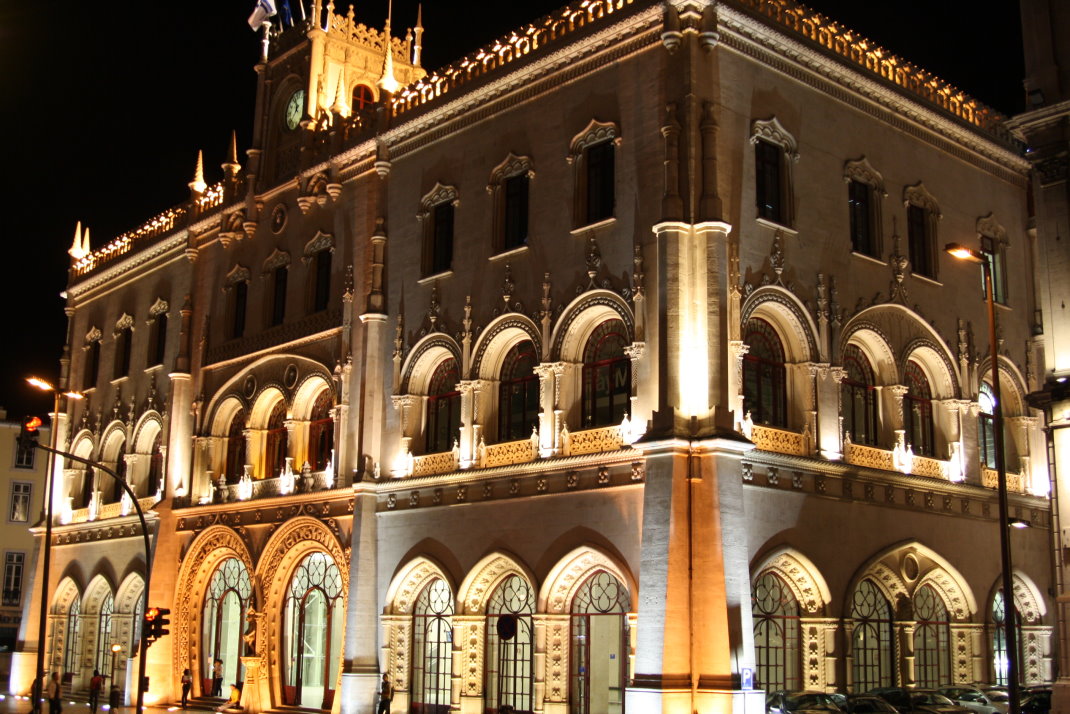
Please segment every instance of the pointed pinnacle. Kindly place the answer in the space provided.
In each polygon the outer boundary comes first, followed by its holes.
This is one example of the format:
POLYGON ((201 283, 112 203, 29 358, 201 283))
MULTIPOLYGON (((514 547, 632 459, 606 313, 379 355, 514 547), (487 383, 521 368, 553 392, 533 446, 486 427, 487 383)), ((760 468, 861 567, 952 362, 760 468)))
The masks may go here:
POLYGON ((80 221, 78 220, 71 247, 68 251, 69 255, 75 260, 79 260, 84 257, 81 245, 82 226, 80 221))
POLYGON ((222 167, 225 171, 230 170, 236 173, 241 168, 237 156, 236 135, 236 131, 232 130, 232 134, 230 140, 227 153, 227 160, 222 167))
POLYGON ((83 232, 82 237, 82 244, 81 248, 83 256, 88 256, 91 252, 90 235, 90 231, 88 226, 86 226, 83 232))
POLYGON ((198 194, 203 193, 207 186, 204 180, 203 163, 203 152, 199 149, 193 182, 192 180, 188 185, 193 192, 198 194))

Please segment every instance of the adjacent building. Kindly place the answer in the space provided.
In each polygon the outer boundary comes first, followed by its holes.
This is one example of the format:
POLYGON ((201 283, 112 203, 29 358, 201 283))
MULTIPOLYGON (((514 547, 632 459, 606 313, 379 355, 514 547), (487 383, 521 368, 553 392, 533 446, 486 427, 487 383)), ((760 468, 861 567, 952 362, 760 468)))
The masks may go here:
MULTIPOLYGON (((1025 401, 1045 380, 1048 343, 1037 337, 1029 162, 997 113, 838 24, 788 0, 589 0, 564 7, 435 72, 421 67, 422 26, 398 38, 314 0, 299 26, 272 30, 259 65, 253 145, 243 166, 233 145, 213 186, 199 160, 189 200, 95 250, 79 231, 72 247, 64 380, 87 396, 58 415, 59 443, 125 478, 147 510, 154 543, 150 603, 172 608, 172 633, 147 651, 152 701, 172 700, 183 668, 196 672, 195 695, 212 695, 214 661, 222 660, 225 682, 242 679, 248 712, 284 706, 369 713, 383 672, 397 688, 392 711, 644 712, 759 711, 772 688, 865 691, 875 687, 999 681, 1005 676, 1001 618, 1017 618, 1024 681, 1042 683, 1054 677, 1050 486, 1040 414, 1025 401), (1002 388, 1013 517, 1035 527, 1014 533, 1013 609, 1000 592, 990 364, 996 360, 1002 388), (1001 339, 990 350, 980 270, 943 254, 948 241, 983 250, 995 273, 1001 339)), ((128 501, 101 470, 60 462, 52 475, 60 498, 51 558, 48 642, 23 626, 10 686, 28 691, 38 646, 76 692, 96 668, 129 683, 144 587, 140 532, 128 501)))

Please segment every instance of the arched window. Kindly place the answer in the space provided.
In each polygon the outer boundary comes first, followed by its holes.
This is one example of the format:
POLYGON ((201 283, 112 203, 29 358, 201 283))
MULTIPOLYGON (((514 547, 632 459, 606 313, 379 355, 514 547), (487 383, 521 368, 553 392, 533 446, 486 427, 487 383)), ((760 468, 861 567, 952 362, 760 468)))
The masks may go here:
POLYGON ((111 479, 112 485, 110 490, 111 496, 109 503, 115 503, 121 501, 124 490, 121 483, 127 481, 127 462, 125 456, 125 444, 117 450, 114 470, 118 478, 111 479))
POLYGON ((631 363, 624 350, 629 343, 626 326, 620 319, 611 319, 603 322, 596 327, 585 345, 583 359, 583 428, 594 428, 620 424, 629 409, 631 390, 631 363))
POLYGON ((914 611, 916 623, 914 633, 915 680, 918 687, 933 688, 942 686, 950 681, 950 625, 947 609, 937 592, 929 585, 924 585, 915 592, 913 599, 914 611))
POLYGON ((540 384, 533 368, 540 362, 534 345, 529 339, 519 343, 509 350, 504 360, 499 387, 498 414, 498 440, 503 442, 529 438, 538 421, 540 384))
POLYGON ((986 468, 993 469, 997 468, 996 461, 994 412, 995 408, 995 398, 990 385, 986 382, 982 382, 978 396, 978 402, 980 410, 978 421, 978 442, 981 461, 986 468))
POLYGON ((101 342, 99 336, 95 339, 89 341, 85 347, 86 356, 85 369, 83 375, 83 391, 89 390, 95 387, 100 367, 100 348, 101 342))
POLYGON ((331 411, 333 407, 333 398, 331 392, 325 388, 317 397, 312 409, 309 427, 309 462, 313 471, 323 471, 331 459, 333 447, 333 420, 331 411))
POLYGON ((128 376, 131 364, 132 342, 132 327, 124 327, 115 333, 115 339, 116 347, 113 379, 119 379, 128 376))
POLYGON ((452 616, 454 612, 453 595, 447 583, 440 579, 435 579, 422 590, 416 601, 413 613, 413 640, 412 653, 411 706, 410 711, 414 714, 444 714, 450 710, 452 666, 452 616))
POLYGON ((284 401, 280 399, 274 406, 268 420, 265 443, 265 468, 264 477, 271 478, 279 477, 285 466, 288 449, 288 436, 285 424, 286 410, 284 401))
POLYGON ((244 335, 247 310, 248 290, 248 280, 239 280, 232 285, 228 298, 228 318, 227 322, 229 329, 228 338, 237 339, 244 335))
POLYGON ((244 434, 245 426, 245 410, 239 410, 232 418, 227 433, 227 445, 225 471, 226 483, 237 483, 243 474, 246 461, 246 438, 244 434))
POLYGON ((166 312, 161 312, 153 317, 151 321, 149 337, 149 347, 147 351, 147 367, 151 367, 163 363, 166 351, 167 329, 167 316, 166 312))
POLYGON ((84 508, 88 507, 92 499, 96 485, 96 477, 95 468, 87 466, 82 472, 83 481, 82 482, 81 496, 80 500, 76 506, 78 508, 84 508))
POLYGON ((82 644, 81 639, 81 630, 80 599, 75 598, 67 611, 66 634, 63 664, 63 673, 72 675, 80 671, 79 659, 82 644))
POLYGON ((486 624, 485 697, 484 709, 495 713, 503 705, 511 705, 517 714, 531 713, 533 706, 533 629, 534 595, 528 583, 519 575, 509 575, 495 590, 488 603, 486 624))
POLYGON ((630 609, 630 599, 627 590, 614 575, 605 571, 598 571, 590 576, 580 587, 572 602, 570 671, 572 685, 570 698, 572 714, 598 714, 602 712, 622 712, 624 708, 624 689, 627 684, 629 644, 627 614, 630 609))
POLYGON ((853 663, 852 668, 854 693, 867 692, 874 688, 892 686, 896 684, 892 609, 889 602, 873 582, 867 579, 860 582, 853 594, 851 609, 851 617, 853 621, 852 644, 853 663))
POLYGON ((363 84, 356 84, 353 89, 351 107, 354 112, 363 110, 374 104, 374 96, 371 88, 363 84))
MULTIPOLYGON (((993 680, 995 684, 1004 686, 1008 685, 1008 673, 1007 648, 1004 628, 1005 606, 1003 591, 999 589, 994 596, 992 603, 992 654, 993 680)), ((1023 679, 1021 663, 1025 662, 1021 624, 1021 615, 1016 605, 1014 609, 1014 623, 1019 679, 1023 679)))
POLYGON ((756 580, 752 596, 753 623, 758 683, 768 691, 781 690, 793 691, 802 688, 800 672, 801 664, 799 605, 792 591, 779 576, 771 572, 765 572, 756 580))
POLYGON ((332 252, 330 248, 316 251, 311 257, 312 265, 310 292, 310 312, 318 312, 324 310, 329 306, 332 258, 332 252))
POLYGON ((851 344, 844 351, 844 367, 847 375, 841 385, 844 422, 844 430, 850 434, 853 442, 873 446, 877 445, 877 404, 874 373, 866 356, 858 346, 851 344))
POLYGON ((98 617, 97 640, 94 668, 99 671, 106 679, 112 677, 112 667, 113 655, 111 651, 112 639, 112 617, 114 609, 114 597, 109 592, 102 603, 98 617))
MULTIPOLYGON (((233 683, 241 680, 240 659, 242 653, 242 635, 246 611, 249 606, 252 589, 248 572, 242 560, 231 557, 222 561, 213 574, 208 586, 202 610, 202 676, 206 681, 213 678, 213 664, 216 659, 222 660, 224 683, 233 683)), ((211 691, 209 686, 203 694, 209 695, 211 691)))
POLYGON ((753 422, 776 427, 785 427, 787 423, 786 394, 786 376, 784 350, 780 339, 771 324, 759 318, 751 318, 746 325, 743 341, 750 347, 743 360, 744 412, 750 412, 753 422))
POLYGON ((907 365, 905 373, 908 390, 903 399, 903 406, 906 436, 915 454, 930 457, 934 456, 934 430, 931 391, 927 377, 919 365, 911 360, 907 365))
POLYGON ((430 379, 428 402, 428 419, 426 441, 426 453, 436 453, 450 450, 458 436, 460 420, 460 393, 457 389, 459 370, 455 359, 449 358, 439 363, 430 379))
POLYGON ((163 467, 162 438, 162 431, 156 433, 156 435, 153 441, 149 457, 146 492, 145 496, 151 496, 160 491, 162 485, 163 467))
POLYGON ((294 572, 284 602, 283 649, 283 700, 285 704, 323 709, 331 709, 340 657, 344 622, 341 573, 330 555, 319 552, 310 554, 303 559, 294 572))

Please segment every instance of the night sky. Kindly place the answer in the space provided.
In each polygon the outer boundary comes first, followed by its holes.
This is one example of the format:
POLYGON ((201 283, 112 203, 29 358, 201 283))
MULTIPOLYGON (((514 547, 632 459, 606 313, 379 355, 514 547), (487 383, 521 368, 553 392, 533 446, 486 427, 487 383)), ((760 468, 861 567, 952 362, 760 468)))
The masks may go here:
MULTIPOLYGON (((55 379, 66 328, 61 291, 66 287, 69 248, 77 220, 90 227, 93 249, 166 209, 187 199, 198 148, 204 150, 207 183, 218 181, 231 129, 237 131, 240 160, 250 143, 259 41, 246 23, 254 0, 215 0, 181 3, 152 0, 95 2, 0 0, 0 128, 4 137, 0 237, 4 247, 0 301, 6 314, 0 362, 0 402, 11 418, 48 411, 52 400, 24 384, 24 377, 34 372, 55 379)), ((1023 110, 1023 67, 1018 2, 1002 0, 982 6, 963 0, 886 2, 879 0, 812 0, 808 5, 1010 116, 1023 110)), ((561 0, 496 3, 424 0, 424 66, 430 70, 450 62, 564 4, 561 0)), ((356 2, 356 20, 382 28, 388 0, 356 2)), ((416 21, 416 0, 395 0, 393 27, 399 36, 416 21)))

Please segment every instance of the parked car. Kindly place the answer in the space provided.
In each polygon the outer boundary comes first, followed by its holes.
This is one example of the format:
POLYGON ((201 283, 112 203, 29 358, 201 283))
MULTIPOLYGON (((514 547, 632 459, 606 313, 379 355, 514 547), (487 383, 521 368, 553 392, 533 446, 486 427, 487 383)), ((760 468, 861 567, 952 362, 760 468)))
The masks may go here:
POLYGON ((991 686, 981 688, 989 702, 989 704, 997 708, 1001 714, 1007 714, 1009 707, 1009 697, 1005 686, 991 686))
POLYGON ((922 689, 910 689, 895 687, 874 689, 870 693, 879 696, 887 701, 902 714, 975 714, 968 709, 954 702, 936 690, 922 689))
POLYGON ((1023 697, 1020 706, 1022 714, 1049 714, 1051 707, 1051 701, 1052 691, 1050 687, 1036 688, 1032 688, 1023 693, 1023 697))
POLYGON ((993 704, 982 690, 976 687, 966 686, 941 687, 938 691, 957 703, 979 714, 1005 714, 1005 708, 1001 709, 993 704))
POLYGON ((770 693, 767 697, 766 706, 768 714, 799 714, 807 712, 832 712, 836 714, 842 714, 842 710, 831 695, 823 692, 811 691, 797 691, 789 692, 781 690, 770 693))
POLYGON ((845 710, 848 714, 898 714, 897 709, 881 697, 868 695, 852 695, 847 698, 845 710))

